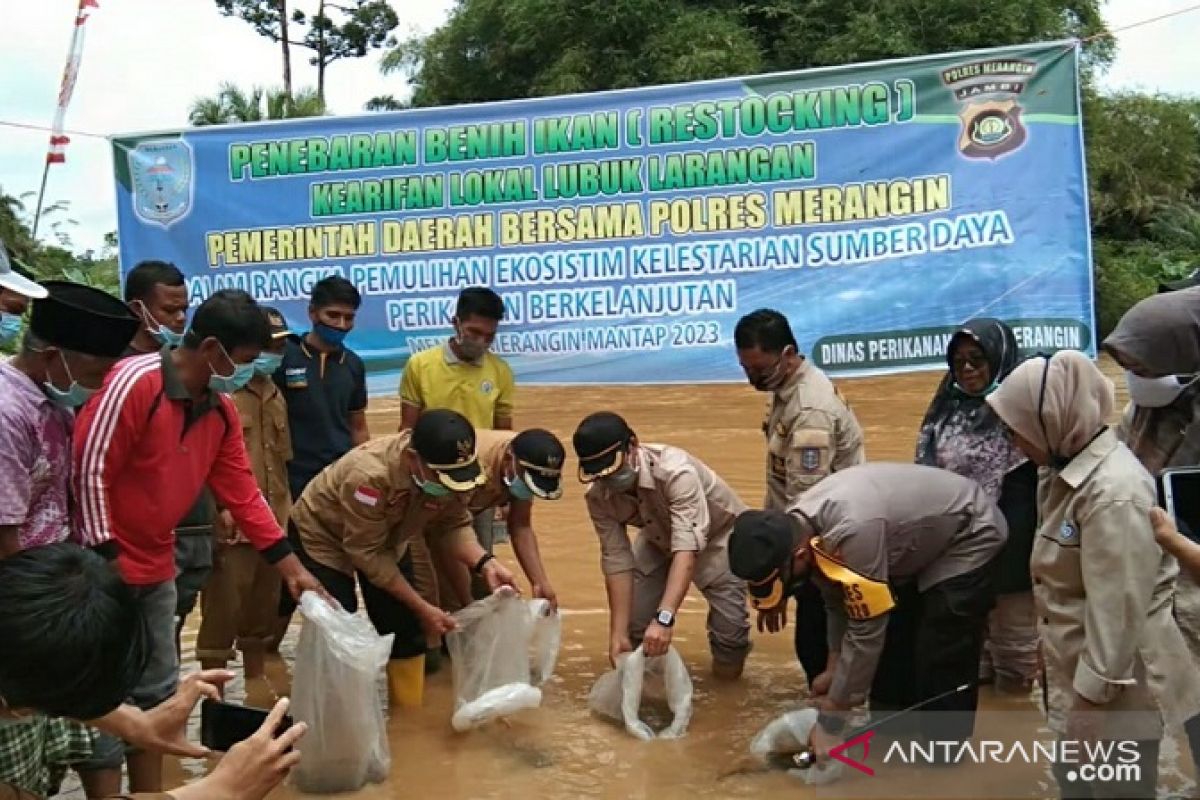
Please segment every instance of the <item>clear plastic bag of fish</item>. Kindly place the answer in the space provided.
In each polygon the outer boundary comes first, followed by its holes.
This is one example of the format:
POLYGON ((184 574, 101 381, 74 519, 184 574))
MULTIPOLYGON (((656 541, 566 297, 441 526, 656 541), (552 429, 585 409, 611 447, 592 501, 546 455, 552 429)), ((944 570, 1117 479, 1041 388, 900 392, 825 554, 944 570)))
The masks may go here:
POLYGON ((462 732, 478 727, 492 720, 539 706, 542 700, 541 686, 552 675, 561 643, 561 620, 543 599, 525 600, 510 590, 503 589, 453 614, 459 627, 444 638, 451 657, 455 695, 455 710, 451 722, 454 730, 462 732))
MULTIPOLYGON (((788 712, 774 719, 756 734, 750 745, 751 754, 765 760, 772 755, 793 755, 806 749, 811 731, 817 720, 818 712, 813 707, 788 712)), ((815 764, 807 769, 789 769, 789 774, 800 778, 810 785, 824 785, 837 780, 841 775, 842 763, 830 761, 823 765, 815 764)))
POLYGON ((621 723, 630 734, 641 740, 680 738, 685 735, 692 715, 693 686, 685 663, 674 647, 670 647, 664 656, 646 657, 640 645, 635 651, 619 656, 617 668, 599 676, 589 695, 589 706, 596 715, 621 723), (670 722, 656 732, 646 717, 650 716, 649 710, 643 707, 647 700, 650 705, 664 701, 671 715, 670 722))
POLYGON ((310 591, 301 596, 300 609, 305 618, 296 652, 291 708, 294 719, 307 723, 309 730, 297 746, 301 757, 293 773, 294 784, 304 792, 327 793, 357 790, 369 782, 378 783, 388 778, 391 761, 383 711, 378 686, 391 653, 393 635, 380 636, 369 621, 328 603, 310 591))

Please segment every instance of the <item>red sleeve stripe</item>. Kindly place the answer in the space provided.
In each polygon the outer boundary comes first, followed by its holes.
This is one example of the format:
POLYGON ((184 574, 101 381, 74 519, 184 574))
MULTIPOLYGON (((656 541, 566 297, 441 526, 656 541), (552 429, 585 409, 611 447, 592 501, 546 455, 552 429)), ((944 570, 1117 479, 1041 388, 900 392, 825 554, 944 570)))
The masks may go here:
POLYGON ((159 367, 159 354, 153 353, 129 359, 119 365, 94 414, 80 461, 79 488, 79 499, 83 525, 81 536, 84 545, 89 547, 104 543, 112 538, 107 495, 101 488, 103 468, 123 404, 141 377, 159 367))

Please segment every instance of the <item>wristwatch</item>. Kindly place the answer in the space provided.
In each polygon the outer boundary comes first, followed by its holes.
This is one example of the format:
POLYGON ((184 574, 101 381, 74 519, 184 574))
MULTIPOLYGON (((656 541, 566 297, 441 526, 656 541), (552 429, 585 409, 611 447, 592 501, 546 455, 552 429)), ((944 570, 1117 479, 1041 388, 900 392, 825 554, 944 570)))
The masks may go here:
POLYGON ((818 725, 827 732, 834 735, 840 734, 845 727, 846 721, 843 717, 827 714, 823 712, 819 712, 817 718, 818 725))
POLYGON ((655 621, 663 627, 672 628, 675 622, 675 614, 671 611, 667 609, 659 609, 656 614, 655 621))
POLYGON ((489 553, 485 553, 473 567, 472 571, 476 576, 480 575, 483 568, 487 563, 495 558, 493 554, 489 553))

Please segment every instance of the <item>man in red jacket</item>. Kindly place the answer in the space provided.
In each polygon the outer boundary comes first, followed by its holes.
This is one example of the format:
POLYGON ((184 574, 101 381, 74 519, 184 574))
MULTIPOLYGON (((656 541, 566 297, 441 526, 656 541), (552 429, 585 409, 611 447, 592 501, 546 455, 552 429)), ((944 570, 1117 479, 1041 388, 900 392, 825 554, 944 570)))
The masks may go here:
MULTIPOLYGON (((253 377, 253 361, 270 338, 266 319, 252 297, 241 290, 222 290, 200 305, 180 347, 125 359, 109 373, 103 387, 79 413, 73 448, 81 541, 116 562, 124 581, 134 589, 147 621, 149 660, 131 699, 142 708, 150 708, 171 697, 178 680, 178 661, 174 641, 176 603, 174 529, 205 485, 263 557, 277 568, 294 597, 306 590, 323 591, 319 582, 300 564, 257 486, 246 454, 238 413, 229 395, 253 377)), ((131 751, 128 758, 131 789, 136 792, 161 792, 161 755, 131 751)))

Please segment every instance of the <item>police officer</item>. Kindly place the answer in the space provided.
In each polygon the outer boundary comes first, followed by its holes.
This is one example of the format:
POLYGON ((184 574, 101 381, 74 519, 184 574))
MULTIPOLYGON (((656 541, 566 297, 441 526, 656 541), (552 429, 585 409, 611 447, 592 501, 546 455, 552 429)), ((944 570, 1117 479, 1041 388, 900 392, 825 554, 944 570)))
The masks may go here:
POLYGON ((750 648, 745 585, 730 572, 726 544, 735 519, 746 507, 725 482, 700 460, 680 449, 668 445, 640 443, 623 418, 611 412, 599 412, 584 419, 574 434, 574 447, 580 460, 579 479, 591 485, 586 494, 587 508, 600 542, 610 611, 610 661, 641 643, 648 657, 666 654, 676 617, 691 582, 695 584, 709 602, 708 635, 715 677, 726 679, 738 678, 750 648), (625 529, 631 525, 641 530, 632 545, 625 529))
POLYGON ((823 592, 827 613, 829 656, 827 669, 811 683, 821 713, 810 742, 820 759, 837 743, 848 711, 870 693, 872 712, 904 708, 968 683, 970 688, 927 706, 925 710, 963 713, 922 715, 919 731, 937 742, 963 740, 972 734, 977 695, 975 684, 986 616, 993 602, 992 563, 1007 538, 1003 516, 978 483, 944 470, 910 464, 875 463, 856 466, 830 476, 782 512, 752 511, 739 516, 728 546, 732 572, 748 582, 751 595, 769 604, 797 582, 809 579, 823 592), (893 588, 903 594, 906 584, 916 593, 897 603, 893 588))
POLYGON ((456 627, 452 617, 422 598, 411 585, 412 571, 409 544, 416 537, 430 536, 494 590, 501 585, 515 586, 513 574, 477 543, 468 506, 471 493, 486 481, 477 458, 475 430, 464 417, 445 408, 425 412, 412 431, 371 439, 326 468, 307 485, 292 510, 290 535, 301 543, 300 558, 347 610, 356 610, 355 579, 357 575, 368 615, 381 634, 395 633, 388 671, 393 701, 404 705, 402 688, 423 665, 426 636, 438 636, 456 627))
POLYGON ((556 593, 551 585, 542 562, 532 522, 532 510, 535 499, 556 500, 562 496, 561 479, 565 452, 562 444, 551 432, 541 429, 531 429, 518 433, 508 430, 477 430, 477 444, 480 463, 489 481, 471 496, 470 509, 476 519, 485 511, 506 508, 508 530, 513 549, 531 585, 533 597, 545 598, 556 611, 558 604, 556 593))
MULTIPOLYGON (((784 511, 830 473, 864 462, 863 434, 855 415, 827 376, 797 351, 799 347, 786 317, 771 309, 760 309, 741 318, 735 328, 735 340, 739 361, 752 387, 770 394, 763 427, 767 442, 766 493, 765 509, 784 511)), ((812 583, 803 583, 795 591, 796 608, 794 638, 795 651, 810 684, 825 668, 827 659, 825 611, 819 591, 812 583)), ((758 630, 774 633, 786 627, 786 595, 771 608, 758 604, 758 630)))

